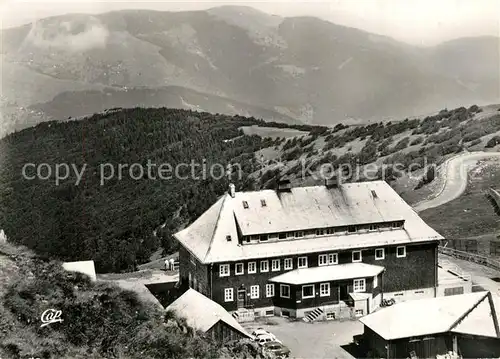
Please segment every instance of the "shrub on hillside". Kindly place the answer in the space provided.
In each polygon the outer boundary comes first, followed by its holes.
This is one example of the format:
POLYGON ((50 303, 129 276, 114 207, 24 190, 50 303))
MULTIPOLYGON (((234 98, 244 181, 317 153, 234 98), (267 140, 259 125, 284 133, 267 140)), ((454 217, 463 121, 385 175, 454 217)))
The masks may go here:
POLYGON ((2 331, 0 338, 0 353, 4 352, 13 357, 26 356, 49 358, 106 358, 110 359, 141 358, 157 359, 164 358, 180 359, 189 358, 255 358, 261 355, 260 351, 248 344, 243 343, 232 343, 225 346, 215 342, 189 327, 184 319, 171 314, 166 315, 161 311, 151 305, 143 303, 134 292, 125 291, 113 285, 102 283, 94 283, 82 274, 64 271, 59 263, 42 261, 37 259, 18 258, 16 265, 20 268, 19 279, 11 282, 6 289, 6 293, 0 304, 0 327, 2 331), (50 308, 61 310, 63 322, 40 328, 40 313, 50 308))
POLYGON ((309 132, 309 133, 314 139, 318 137, 319 136, 326 134, 329 130, 329 128, 324 126, 313 126, 309 132))
POLYGON ((395 171, 394 167, 385 165, 381 167, 380 167, 376 175, 376 178, 387 182, 390 183, 396 180, 401 174, 397 171, 395 171))
POLYGON ((430 183, 435 179, 436 173, 436 169, 434 165, 432 165, 428 167, 425 174, 419 182, 415 188, 415 190, 419 189, 425 185, 430 183))
POLYGON ((283 155, 283 159, 286 161, 290 161, 292 160, 299 159, 304 152, 303 148, 297 147, 292 150, 288 152, 283 155))
POLYGON ((492 148, 499 144, 500 144, 500 136, 494 136, 486 143, 485 148, 492 148))
POLYGON ((394 150, 395 151, 399 151, 403 149, 407 148, 410 141, 410 138, 408 137, 406 137, 402 139, 395 145, 394 150))
POLYGON ((478 112, 479 108, 477 105, 473 105, 469 107, 468 111, 471 112, 478 112))
POLYGON ((480 140, 482 139, 478 139, 471 141, 471 142, 468 146, 468 147, 472 147, 478 145, 479 143, 480 145, 482 141, 480 140))
POLYGON ((313 142, 314 142, 315 138, 312 136, 306 138, 304 137, 300 138, 298 142, 299 146, 303 148, 307 147, 309 145, 313 142))
POLYGON ((469 142, 480 138, 486 134, 482 131, 474 131, 476 132, 468 133, 462 137, 464 143, 465 142, 469 142))
POLYGON ((393 139, 394 138, 390 137, 386 139, 379 145, 377 150, 380 152, 384 152, 387 148, 388 150, 389 145, 392 143, 393 139))
POLYGON ((377 159, 377 146, 374 142, 369 140, 361 150, 358 155, 359 162, 362 166, 363 165, 373 162, 377 159))
POLYGON ((410 146, 412 146, 417 145, 423 143, 424 139, 425 138, 421 136, 417 136, 419 137, 415 137, 412 141, 411 139, 410 146))
POLYGON ((452 129, 454 130, 447 130, 440 133, 435 133, 428 137, 424 144, 428 144, 432 143, 439 144, 449 140, 456 136, 460 134, 460 131, 456 129, 452 129))
POLYGON ((284 151, 288 150, 296 146, 298 142, 297 137, 294 137, 294 138, 287 140, 284 145, 283 148, 284 151))

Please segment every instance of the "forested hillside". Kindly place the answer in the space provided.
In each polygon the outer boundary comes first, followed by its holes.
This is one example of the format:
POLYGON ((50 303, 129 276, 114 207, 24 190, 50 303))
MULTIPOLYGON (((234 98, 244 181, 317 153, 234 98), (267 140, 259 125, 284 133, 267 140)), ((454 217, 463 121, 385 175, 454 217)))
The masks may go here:
MULTIPOLYGON (((263 124, 253 118, 236 117, 169 109, 145 109, 137 108, 99 114, 80 122, 50 122, 13 134, 0 141, 1 164, 0 169, 0 224, 11 241, 24 244, 40 253, 45 253, 64 260, 94 259, 100 272, 134 269, 135 264, 144 262, 162 243, 152 232, 165 222, 161 235, 167 248, 171 245, 170 234, 201 214, 228 188, 228 178, 214 179, 208 172, 204 179, 202 165, 209 169, 215 164, 213 176, 220 178, 224 172, 223 166, 236 161, 241 167, 241 177, 236 167, 232 177, 238 189, 252 188, 253 182, 246 176, 255 170, 253 153, 260 148, 271 146, 272 140, 263 140, 257 136, 241 136, 240 126, 263 124), (21 175, 25 163, 49 164, 54 172, 56 164, 68 164, 80 170, 87 165, 79 184, 74 173, 57 185, 54 176, 47 180, 27 180, 21 175), (144 172, 144 178, 137 179, 138 171, 133 172, 131 177, 128 169, 124 170, 122 179, 118 175, 118 164, 141 164, 146 171, 148 161, 156 165, 167 164, 174 167, 181 163, 197 163, 194 178, 189 167, 180 168, 179 176, 187 178, 181 179, 160 179, 156 171, 151 178, 144 172), (101 185, 101 164, 113 165, 115 176, 101 185), (237 137, 234 141, 223 141, 237 137)), ((303 125, 296 128, 308 130, 312 127, 303 125)), ((33 177, 35 170, 31 169, 28 174, 33 177)))
MULTIPOLYGON (((500 146, 500 114, 496 105, 483 108, 472 106, 443 111, 425 118, 350 127, 338 125, 333 128, 263 122, 255 119, 169 109, 133 109, 109 111, 78 122, 74 121, 45 123, 9 136, 0 142, 1 163, 0 170, 0 224, 11 241, 63 260, 94 259, 99 272, 133 270, 137 264, 147 262, 153 252, 162 247, 167 254, 175 251, 177 244, 172 238, 172 234, 198 217, 228 189, 229 179, 224 174, 226 164, 234 165, 231 180, 239 190, 273 188, 280 176, 287 176, 297 185, 323 184, 324 167, 337 170, 348 164, 353 170, 343 181, 358 181, 382 179, 390 182, 408 202, 418 201, 427 194, 425 186, 435 178, 433 167, 425 167, 466 150, 498 150, 500 146), (71 176, 57 184, 53 175, 49 180, 26 180, 21 173, 26 163, 55 165, 70 164, 80 171, 87 165, 81 179, 71 170, 71 176), (160 179, 157 170, 162 163, 174 167, 183 163, 178 175, 168 179, 160 179), (120 164, 142 166, 144 174, 126 167, 120 180, 118 168, 120 164), (148 162, 156 165, 150 174, 147 170, 148 162), (265 126, 260 132, 250 129, 257 125, 265 126), (363 170, 371 165, 375 166, 372 173, 363 170), (261 136, 243 134, 259 132, 261 136), (198 165, 192 171, 190 163, 198 165), (100 167, 107 166, 102 174, 100 167), (110 167, 116 172, 112 177, 110 167)), ((36 172, 32 167, 27 175, 33 176, 36 172)))

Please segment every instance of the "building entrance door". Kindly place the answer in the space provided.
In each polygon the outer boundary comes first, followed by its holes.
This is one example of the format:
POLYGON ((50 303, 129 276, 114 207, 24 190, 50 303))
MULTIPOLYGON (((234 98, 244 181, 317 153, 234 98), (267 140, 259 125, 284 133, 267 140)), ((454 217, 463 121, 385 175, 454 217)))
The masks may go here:
POLYGON ((350 297, 349 296, 348 289, 348 285, 346 284, 340 284, 339 287, 339 300, 342 301, 349 301, 350 297))
POLYGON ((243 308, 245 307, 246 295, 246 290, 244 289, 239 289, 237 295, 237 307, 239 308, 243 308))

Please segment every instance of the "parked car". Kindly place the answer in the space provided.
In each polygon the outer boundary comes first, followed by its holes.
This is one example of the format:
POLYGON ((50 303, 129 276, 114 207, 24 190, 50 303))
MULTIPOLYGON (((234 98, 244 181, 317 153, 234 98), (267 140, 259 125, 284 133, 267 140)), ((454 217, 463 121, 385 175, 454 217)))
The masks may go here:
POLYGON ((271 335, 271 333, 267 331, 262 328, 258 328, 254 330, 251 334, 254 338, 260 335, 266 335, 264 334, 271 335))
POLYGON ((285 346, 281 343, 277 341, 271 341, 273 342, 268 342, 263 345, 263 350, 269 353, 272 353, 274 356, 282 358, 288 358, 290 355, 290 350, 285 346))
POLYGON ((262 334, 255 337, 255 340, 258 344, 263 345, 266 343, 272 342, 276 342, 281 343, 273 334, 269 333, 267 334, 262 334))

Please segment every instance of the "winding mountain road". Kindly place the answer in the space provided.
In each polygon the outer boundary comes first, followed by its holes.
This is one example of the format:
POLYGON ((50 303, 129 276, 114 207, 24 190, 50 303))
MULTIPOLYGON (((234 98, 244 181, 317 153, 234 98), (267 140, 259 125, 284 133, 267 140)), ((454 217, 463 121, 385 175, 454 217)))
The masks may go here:
POLYGON ((437 195, 432 198, 420 202, 413 206, 413 207, 416 212, 420 212, 424 210, 437 207, 447 203, 459 197, 465 190, 467 186, 468 172, 477 165, 477 161, 496 158, 500 158, 500 152, 468 152, 463 154, 452 157, 442 164, 442 168, 438 175, 443 177, 440 179, 441 185, 437 195))

